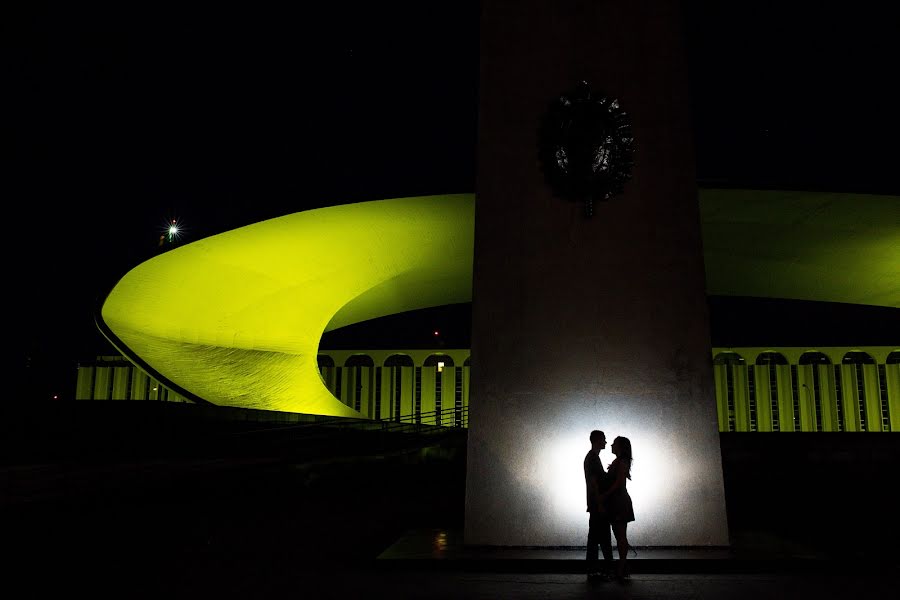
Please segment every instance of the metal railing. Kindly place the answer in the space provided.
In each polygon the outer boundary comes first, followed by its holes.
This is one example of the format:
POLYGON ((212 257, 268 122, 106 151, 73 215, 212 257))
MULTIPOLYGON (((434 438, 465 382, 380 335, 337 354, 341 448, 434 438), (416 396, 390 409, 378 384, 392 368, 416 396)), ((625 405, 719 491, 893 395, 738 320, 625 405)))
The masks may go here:
POLYGON ((383 432, 400 433, 439 434, 468 427, 468 407, 455 407, 446 409, 408 414, 390 419, 379 420, 342 417, 327 417, 297 424, 276 426, 235 433, 234 436, 248 436, 276 432, 293 432, 297 433, 308 432, 324 428, 342 430, 379 431, 383 432))

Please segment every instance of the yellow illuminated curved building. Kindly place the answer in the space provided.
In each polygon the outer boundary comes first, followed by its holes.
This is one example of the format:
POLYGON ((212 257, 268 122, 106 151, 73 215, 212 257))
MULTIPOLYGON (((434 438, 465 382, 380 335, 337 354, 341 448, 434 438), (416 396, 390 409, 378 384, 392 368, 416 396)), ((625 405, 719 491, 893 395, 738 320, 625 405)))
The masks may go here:
MULTIPOLYGON (((318 352, 323 332, 390 314, 471 300, 475 196, 464 194, 373 201, 305 211, 257 223, 200 240, 159 255, 133 268, 112 289, 102 306, 97 324, 127 360, 99 361, 80 370, 77 397, 85 399, 167 399, 291 413, 382 419, 420 413, 429 423, 460 425, 468 402, 468 350, 397 350, 318 352)), ((708 294, 806 300, 900 307, 900 197, 767 191, 703 189, 700 196, 708 294)), ((900 339, 897 347, 843 348, 712 348, 721 431, 900 430, 900 339)))

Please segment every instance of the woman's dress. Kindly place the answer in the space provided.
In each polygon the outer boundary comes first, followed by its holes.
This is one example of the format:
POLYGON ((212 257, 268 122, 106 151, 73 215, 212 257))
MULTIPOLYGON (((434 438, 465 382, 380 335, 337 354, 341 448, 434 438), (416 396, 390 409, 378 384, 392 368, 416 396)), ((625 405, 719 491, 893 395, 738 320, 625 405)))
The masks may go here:
MULTIPOLYGON (((632 501, 626 487, 627 478, 623 478, 622 485, 614 491, 607 497, 604 505, 611 523, 624 523, 631 522, 635 520, 632 501)), ((618 477, 618 469, 625 467, 619 463, 618 457, 611 463, 608 471, 611 476, 618 477)))

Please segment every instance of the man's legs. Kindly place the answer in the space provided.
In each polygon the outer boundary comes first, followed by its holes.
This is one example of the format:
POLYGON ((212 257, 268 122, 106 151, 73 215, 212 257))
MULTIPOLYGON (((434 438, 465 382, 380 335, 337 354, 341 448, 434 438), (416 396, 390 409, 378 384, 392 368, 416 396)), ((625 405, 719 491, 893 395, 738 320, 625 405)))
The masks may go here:
POLYGON ((613 572, 613 562, 611 538, 611 528, 606 513, 592 512, 590 514, 586 556, 586 569, 589 574, 599 573, 598 547, 602 552, 604 559, 604 572, 611 575, 613 572))
POLYGON ((589 527, 587 543, 586 560, 586 567, 588 575, 598 572, 598 556, 599 552, 598 547, 601 524, 599 524, 600 514, 591 511, 589 519, 589 527))
POLYGON ((611 576, 614 571, 614 567, 611 536, 611 526, 606 513, 599 513, 597 516, 596 533, 597 539, 604 558, 604 571, 611 576))

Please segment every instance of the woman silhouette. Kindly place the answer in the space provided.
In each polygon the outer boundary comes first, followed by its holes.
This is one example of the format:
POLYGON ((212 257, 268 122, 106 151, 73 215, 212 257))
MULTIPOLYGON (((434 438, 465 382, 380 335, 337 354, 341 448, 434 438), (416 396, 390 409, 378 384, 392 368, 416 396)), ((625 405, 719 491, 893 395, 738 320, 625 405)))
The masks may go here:
POLYGON ((616 576, 620 581, 628 576, 625 567, 625 563, 629 547, 627 539, 627 523, 635 520, 631 498, 627 491, 626 479, 631 479, 632 453, 631 443, 629 439, 624 437, 617 437, 613 442, 611 450, 617 457, 610 465, 608 469, 608 476, 611 483, 606 492, 601 495, 601 500, 604 504, 616 539, 619 557, 619 561, 616 567, 616 576))

